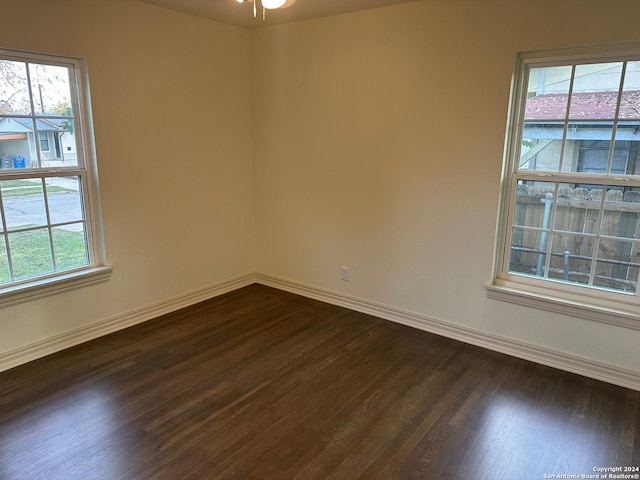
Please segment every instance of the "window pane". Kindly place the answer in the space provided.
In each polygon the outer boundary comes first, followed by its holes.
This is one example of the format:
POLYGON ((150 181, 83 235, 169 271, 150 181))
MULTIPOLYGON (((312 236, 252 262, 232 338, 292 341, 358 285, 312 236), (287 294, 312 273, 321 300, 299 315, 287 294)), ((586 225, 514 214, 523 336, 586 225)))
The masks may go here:
POLYGON ((51 131, 52 140, 53 144, 48 154, 46 159, 51 166, 78 166, 78 159, 76 146, 75 127, 75 119, 70 117, 69 119, 41 119, 55 126, 55 131, 51 131))
MULTIPOLYGON (((619 167, 617 163, 624 164, 624 171, 620 172, 625 174, 636 175, 640 175, 640 161, 637 160, 640 153, 640 121, 624 121, 618 123, 616 131, 614 150, 614 160, 612 169, 614 174, 619 167)), ((638 105, 640 108, 640 98, 638 105)))
POLYGON ((517 188, 512 231, 509 271, 537 275, 542 275, 546 259, 547 242, 554 198, 556 188, 556 184, 552 182, 526 182, 520 181, 517 188))
POLYGON ((19 280, 52 273, 53 267, 48 229, 45 228, 31 231, 11 233, 8 235, 14 272, 16 279, 19 280))
POLYGON ((28 168, 38 165, 38 157, 35 137, 33 133, 34 128, 32 119, 16 118, 0 118, 0 173, 5 169, 28 168))
POLYGON ((47 221, 42 183, 40 179, 30 180, 6 180, 0 181, 0 191, 2 195, 8 231, 24 228, 46 225, 47 221))
MULTIPOLYGON (((544 224, 545 220, 545 205, 548 193, 552 199, 556 188, 555 183, 549 182, 531 182, 519 181, 517 188, 516 201, 514 212, 513 225, 538 228, 546 228, 544 224)), ((546 213, 550 215, 550 209, 546 213)))
POLYGON ((596 264, 596 270, 594 278, 594 285, 615 290, 634 292, 637 288, 638 274, 640 266, 640 255, 637 242, 623 241, 605 238, 601 239, 598 251, 598 260, 596 264))
POLYGON ((76 125, 71 100, 69 76, 69 70, 65 67, 37 64, 29 64, 34 98, 34 108, 36 115, 41 116, 37 126, 39 132, 47 132, 50 139, 49 149, 41 148, 43 152, 42 159, 43 166, 77 166, 77 158, 75 137, 76 125), (54 115, 68 117, 68 119, 53 118, 54 115))
POLYGON ((539 230, 534 230, 514 227, 512 230, 511 245, 509 257, 509 272, 542 276, 546 258, 546 250, 542 246, 542 241, 546 239, 547 233, 539 230))
POLYGON ((611 119, 615 118, 622 71, 622 62, 602 63, 576 66, 575 71, 572 95, 570 105, 569 118, 574 119, 611 119))
POLYGON ((564 123, 560 122, 553 122, 539 123, 527 122, 524 126, 522 134, 522 142, 518 170, 558 171, 560 167, 560 161, 562 150, 562 143, 564 128, 564 123))
POLYGON ((529 72, 529 76, 525 116, 525 120, 553 120, 564 119, 566 115, 570 82, 572 70, 572 66, 561 66, 555 67, 532 68, 529 72))
POLYGON ((52 230, 54 252, 57 270, 65 270, 85 266, 89 264, 89 258, 85 232, 83 223, 77 223, 58 228, 52 230))
POLYGON ((34 109, 36 115, 43 115, 55 113, 60 113, 61 109, 71 106, 71 98, 69 80, 69 71, 66 67, 29 63, 29 71, 33 95, 34 109))
MULTIPOLYGON (((594 123, 571 122, 568 126, 563 159, 562 172, 575 172, 595 174, 604 174, 608 172, 609 153, 613 131, 613 126, 612 122, 594 123)), ((626 165, 626 156, 623 158, 619 156, 611 167, 624 170, 626 165)))
POLYGON ((39 117, 36 122, 40 141, 40 151, 43 167, 70 166, 76 166, 78 161, 76 151, 74 118, 65 119, 57 118, 49 118, 39 117), (46 138, 46 142, 41 141, 46 138))
POLYGON ((62 131, 58 131, 57 135, 53 138, 56 145, 56 160, 58 160, 60 166, 79 166, 75 133, 76 129, 75 124, 75 119, 66 120, 57 120, 59 127, 62 131))
POLYGON ((604 236, 632 239, 639 237, 640 192, 631 191, 623 193, 619 190, 610 190, 604 206, 605 210, 600 233, 604 236))
MULTIPOLYGON (((0 90, 0 114, 31 114, 31 110, 29 98, 29 93, 26 70, 26 64, 22 62, 18 62, 7 60, 0 60, 0 90)), ((0 122, 0 131, 4 130, 0 122)))
POLYGON ((52 224, 56 224, 72 222, 76 222, 84 220, 84 212, 82 206, 82 194, 80 186, 80 178, 76 176, 71 177, 57 177, 47 178, 45 182, 46 184, 50 220, 52 224))
POLYGON ((620 108, 619 117, 625 119, 640 119, 640 62, 628 62, 627 64, 621 102, 620 108))
POLYGON ((588 234, 596 234, 599 225, 602 190, 601 186, 595 185, 588 185, 578 186, 570 184, 560 184, 558 191, 557 206, 555 212, 553 227, 555 231, 561 231, 588 234))
POLYGON ((548 277, 570 283, 588 284, 595 242, 595 237, 582 235, 575 235, 563 233, 555 233, 553 236, 551 258, 549 269, 548 277))

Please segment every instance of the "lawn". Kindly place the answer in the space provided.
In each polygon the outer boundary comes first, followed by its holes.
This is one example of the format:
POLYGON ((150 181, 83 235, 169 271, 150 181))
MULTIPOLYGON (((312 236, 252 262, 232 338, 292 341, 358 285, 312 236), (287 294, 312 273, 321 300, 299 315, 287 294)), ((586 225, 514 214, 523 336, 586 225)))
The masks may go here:
MULTIPOLYGON (((42 181, 38 179, 36 180, 5 180, 0 182, 0 189, 4 198, 26 195, 37 194, 42 192, 42 181)), ((49 193, 64 192, 69 190, 59 186, 53 185, 47 185, 47 192, 49 193)))
MULTIPOLYGON (((0 285, 83 266, 88 264, 88 255, 85 236, 84 232, 75 232, 58 228, 51 229, 52 242, 49 241, 49 228, 39 228, 34 230, 2 234, 0 232, 0 285), (11 254, 14 278, 11 277, 7 256, 7 240, 11 250, 11 254), (53 243, 53 253, 51 247, 53 243)), ((3 198, 38 194, 42 195, 43 191, 41 179, 0 180, 0 189, 3 198)), ((66 192, 71 190, 55 185, 47 185, 47 193, 66 192)), ((25 225, 20 228, 36 227, 25 225)))
MULTIPOLYGON (((15 280, 22 280, 54 272, 52 255, 47 228, 7 234, 11 251, 15 280)), ((74 232, 58 229, 52 229, 53 248, 56 261, 56 271, 61 271, 83 266, 88 264, 88 258, 84 232, 74 232)), ((5 237, 0 237, 0 285, 12 281, 9 269, 6 252, 5 237)))

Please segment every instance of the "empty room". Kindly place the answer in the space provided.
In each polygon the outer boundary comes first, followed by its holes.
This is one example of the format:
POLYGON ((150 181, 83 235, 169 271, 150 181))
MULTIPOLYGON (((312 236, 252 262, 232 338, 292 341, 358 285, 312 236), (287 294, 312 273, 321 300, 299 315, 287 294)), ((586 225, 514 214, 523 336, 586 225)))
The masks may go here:
POLYGON ((0 479, 488 479, 640 479, 640 66, 639 3, 631 0, 141 0, 0 0, 0 479))

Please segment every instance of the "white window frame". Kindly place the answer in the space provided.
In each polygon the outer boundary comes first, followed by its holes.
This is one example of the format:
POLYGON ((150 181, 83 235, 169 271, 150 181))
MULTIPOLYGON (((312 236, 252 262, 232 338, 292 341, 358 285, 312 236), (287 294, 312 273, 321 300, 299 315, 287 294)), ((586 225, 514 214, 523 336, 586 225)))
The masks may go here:
MULTIPOLYGON (((40 63, 65 67, 69 69, 72 108, 74 113, 76 146, 78 159, 77 166, 65 166, 53 168, 33 168, 0 170, 0 179, 43 179, 53 177, 78 176, 81 182, 82 199, 85 216, 86 233, 89 261, 87 265, 78 268, 56 272, 0 286, 0 307, 57 293, 109 280, 112 268, 106 262, 99 195, 95 146, 89 92, 89 86, 86 63, 83 59, 63 56, 6 49, 0 49, 0 58, 21 62, 40 63)), ((39 137, 35 142, 39 156, 41 154, 39 137)))
MULTIPOLYGON (((488 297, 494 299, 581 318, 640 330, 640 286, 634 294, 620 293, 594 287, 580 286, 547 279, 509 273, 508 265, 511 243, 512 220, 518 178, 537 177, 535 170, 523 175, 516 172, 520 157, 521 137, 528 84, 528 69, 534 67, 558 66, 582 63, 625 61, 640 61, 640 43, 627 43, 521 53, 517 55, 511 90, 506 133, 492 278, 492 283, 486 286, 488 297)), ((559 172, 550 176, 546 172, 538 174, 540 181, 575 183, 601 183, 601 176, 591 174, 559 172)), ((616 175, 607 178, 606 185, 640 186, 640 175, 616 175)))

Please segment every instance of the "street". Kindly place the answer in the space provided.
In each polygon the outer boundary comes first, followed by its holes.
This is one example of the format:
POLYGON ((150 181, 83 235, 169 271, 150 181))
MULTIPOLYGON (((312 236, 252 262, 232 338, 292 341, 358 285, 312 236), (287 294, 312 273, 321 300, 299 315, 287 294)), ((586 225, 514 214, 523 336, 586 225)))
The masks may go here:
MULTIPOLYGON (((47 224, 46 212, 44 198, 42 194, 11 196, 3 199, 7 229, 31 226, 43 226, 47 224)), ((68 231, 84 231, 83 216, 80 193, 76 191, 48 193, 49 212, 52 225, 64 223, 64 225, 57 227, 68 231)))

